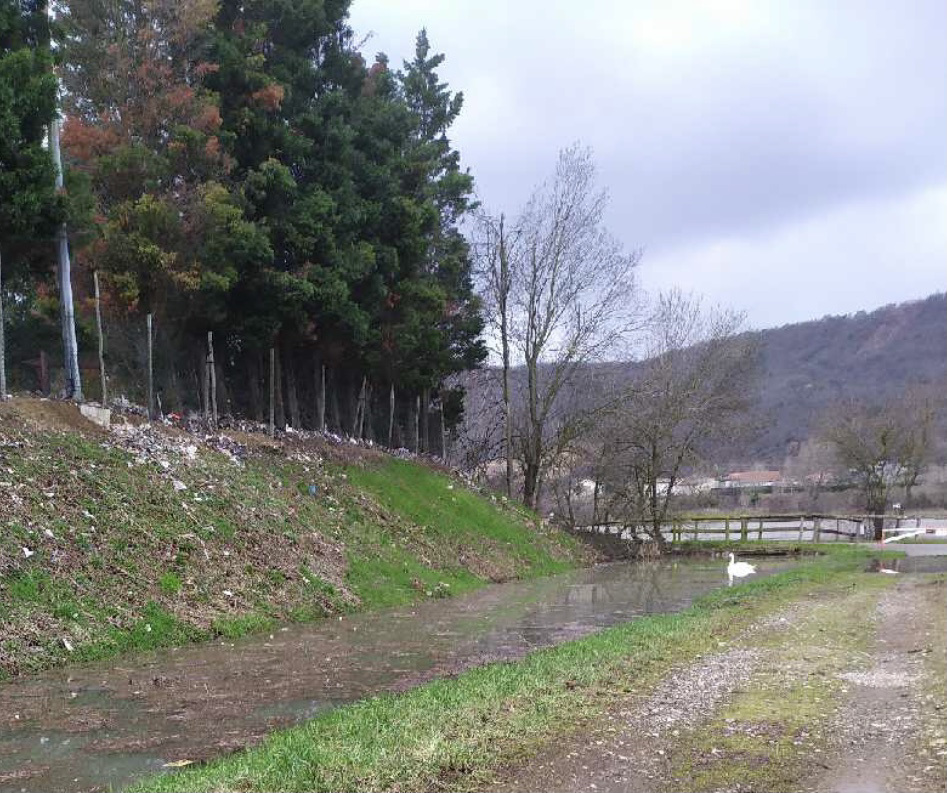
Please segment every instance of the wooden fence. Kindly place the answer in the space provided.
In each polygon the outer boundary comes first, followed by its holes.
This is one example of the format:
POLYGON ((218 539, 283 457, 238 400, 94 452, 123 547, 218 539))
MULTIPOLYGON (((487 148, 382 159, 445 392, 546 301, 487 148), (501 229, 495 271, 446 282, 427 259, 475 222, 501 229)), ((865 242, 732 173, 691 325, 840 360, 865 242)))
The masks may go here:
MULTIPOLYGON (((828 538, 838 541, 841 537, 852 542, 860 538, 871 539, 874 533, 874 523, 879 518, 884 521, 886 531, 907 528, 921 528, 921 516, 908 516, 897 514, 873 515, 777 514, 770 515, 675 516, 663 528, 662 533, 672 542, 703 539, 739 540, 743 541, 773 539, 820 542, 828 538)), ((620 535, 629 529, 627 524, 612 522, 579 529, 591 532, 620 535)))

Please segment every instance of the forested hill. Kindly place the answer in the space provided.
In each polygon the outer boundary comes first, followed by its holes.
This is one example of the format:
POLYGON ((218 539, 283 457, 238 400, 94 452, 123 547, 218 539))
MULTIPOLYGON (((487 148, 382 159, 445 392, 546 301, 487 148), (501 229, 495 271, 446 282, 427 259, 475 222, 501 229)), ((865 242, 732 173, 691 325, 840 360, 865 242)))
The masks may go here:
POLYGON ((947 368, 947 295, 940 293, 927 298, 845 316, 830 316, 817 320, 754 332, 762 345, 763 369, 756 415, 762 426, 759 435, 744 448, 729 450, 735 459, 781 461, 792 443, 806 438, 822 411, 835 400, 844 397, 855 397, 874 401, 895 395, 908 383, 933 383, 944 379, 947 368))
MULTIPOLYGON (((709 452, 709 464, 719 467, 747 467, 760 463, 781 468, 788 454, 794 453, 796 445, 810 437, 826 411, 837 400, 851 398, 875 403, 899 394, 908 384, 935 384, 944 381, 947 370, 947 295, 941 293, 922 299, 849 315, 835 316, 748 333, 760 343, 761 369, 759 379, 747 385, 754 394, 746 419, 746 432, 737 433, 732 441, 709 452)), ((498 371, 486 370, 463 377, 467 393, 467 412, 464 418, 465 445, 489 457, 499 449, 502 436, 498 371)), ((635 364, 597 364, 585 380, 584 394, 618 389, 636 370, 635 364)), ((525 388, 521 369, 513 371, 512 386, 514 393, 525 388)), ((941 438, 945 437, 943 410, 938 419, 941 438)), ((942 439, 936 455, 944 458, 947 448, 942 439)))

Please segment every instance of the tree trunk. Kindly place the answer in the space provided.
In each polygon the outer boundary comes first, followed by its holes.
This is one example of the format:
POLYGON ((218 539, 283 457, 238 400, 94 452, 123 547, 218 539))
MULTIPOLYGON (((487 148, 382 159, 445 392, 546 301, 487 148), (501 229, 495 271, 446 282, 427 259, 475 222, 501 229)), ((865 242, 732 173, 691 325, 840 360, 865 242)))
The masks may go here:
POLYGON ((264 418, 264 411, 260 386, 261 376, 261 367, 260 354, 254 351, 252 359, 247 362, 248 376, 248 382, 251 405, 250 406, 253 416, 256 421, 262 422, 264 418))
POLYGON ((221 413, 233 415, 234 411, 232 400, 231 392, 227 384, 227 375, 224 362, 217 360, 214 371, 215 375, 215 383, 216 407, 215 412, 218 421, 221 413))
POLYGON ((100 286, 98 272, 96 269, 93 273, 96 324, 98 340, 98 354, 100 375, 101 391, 101 399, 103 407, 107 407, 108 403, 107 386, 107 380, 104 357, 104 337, 101 313, 100 286))
POLYGON ((269 350, 269 376, 268 380, 269 392, 269 425, 268 430, 270 437, 275 437, 275 393, 276 373, 275 350, 272 346, 269 350))
POLYGON ((361 419, 360 434, 360 438, 369 440, 373 442, 375 441, 372 406, 372 386, 366 377, 365 385, 361 419))
POLYGON ((389 400, 389 418, 387 438, 387 445, 390 450, 391 447, 392 449, 396 400, 395 389, 394 383, 392 382, 390 387, 389 400))
POLYGON ((512 416, 510 386, 510 353, 508 319, 508 298, 510 286, 509 263, 505 244, 504 215, 500 217, 500 249, 499 254, 500 268, 499 303, 501 329, 502 366, 504 417, 504 443, 507 498, 512 499, 513 495, 512 423, 512 416))
POLYGON ((414 451, 417 455, 421 453, 420 442, 420 420, 421 398, 418 394, 415 401, 414 420, 414 451))
POLYGON ((326 398, 326 368, 324 364, 320 364, 317 368, 318 377, 317 388, 316 428, 321 432, 325 432, 326 398))
POLYGON ((333 368, 330 373, 332 386, 330 390, 329 403, 331 408, 332 420, 332 426, 335 431, 340 433, 344 432, 343 426, 341 406, 339 400, 339 379, 337 370, 333 368))
POLYGON ((539 466, 531 460, 524 460, 523 504, 530 509, 535 510, 538 498, 539 466))
POLYGON ((421 412, 420 416, 421 422, 421 446, 424 453, 429 453, 430 449, 429 426, 429 414, 430 392, 428 387, 422 388, 421 403, 421 412))
POLYGON ((275 388, 275 396, 276 424, 283 431, 286 426, 286 416, 282 380, 283 364, 282 357, 279 353, 278 349, 274 348, 275 364, 276 371, 274 380, 275 388))
POLYGON ((289 412, 289 420, 293 427, 297 429, 301 428, 301 422, 299 404, 296 383, 295 366, 293 354, 284 343, 282 359, 285 373, 287 404, 289 412))
POLYGON ((443 400, 440 400, 439 405, 439 416, 441 435, 441 459, 446 465, 448 461, 448 434, 445 423, 444 414, 443 400))
MULTIPOLYGON (((74 306, 71 278, 71 266, 66 225, 62 223, 57 232, 57 275, 60 291, 61 325, 63 343, 66 398, 82 402, 81 378, 78 361, 78 352, 75 325, 74 306)), ((49 142, 55 170, 55 185, 57 192, 62 192, 64 188, 60 148, 59 121, 58 114, 49 124, 49 142)))
POLYGON ((353 423, 352 436, 358 439, 362 439, 367 383, 367 376, 363 376, 361 385, 356 403, 353 423))
POLYGON ((6 370, 5 365, 5 347, 4 324, 2 277, 2 252, 0 252, 0 401, 5 401, 7 394, 6 370))

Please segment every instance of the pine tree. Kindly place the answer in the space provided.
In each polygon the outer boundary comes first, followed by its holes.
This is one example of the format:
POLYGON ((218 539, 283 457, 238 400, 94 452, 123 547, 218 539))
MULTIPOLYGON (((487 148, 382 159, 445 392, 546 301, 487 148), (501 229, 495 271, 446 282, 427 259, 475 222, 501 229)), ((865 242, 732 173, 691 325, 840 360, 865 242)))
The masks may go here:
MULTIPOLYGON (((22 3, 15 0, 0 0, 0 261, 6 281, 27 275, 28 265, 38 259, 48 261, 55 229, 64 218, 64 202, 57 197, 54 187, 55 172, 50 154, 43 144, 48 126, 56 111, 56 82, 52 72, 44 3, 22 3)), ((5 344, 2 300, 4 281, 0 280, 0 400, 6 395, 5 344)))

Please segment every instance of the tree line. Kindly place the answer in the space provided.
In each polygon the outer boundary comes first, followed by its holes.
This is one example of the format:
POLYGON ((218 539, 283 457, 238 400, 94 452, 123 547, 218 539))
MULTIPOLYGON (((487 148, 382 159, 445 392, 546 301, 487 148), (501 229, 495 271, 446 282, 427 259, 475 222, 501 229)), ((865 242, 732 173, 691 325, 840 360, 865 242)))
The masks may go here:
MULTIPOLYGON (((82 398, 82 379, 100 380, 95 362, 95 306, 105 318, 105 367, 112 391, 144 397, 146 346, 152 343, 156 398, 165 411, 206 408, 209 356, 223 411, 264 419, 268 385, 275 389, 276 424, 341 429, 403 445, 413 435, 423 447, 429 411, 438 409, 447 427, 459 417, 462 399, 443 385, 447 377, 483 361, 482 320, 472 278, 470 250, 459 226, 473 207, 473 181, 447 137, 464 100, 437 77, 444 56, 433 52, 424 29, 417 36, 414 59, 395 69, 382 54, 368 64, 347 20, 348 1, 72 0, 51 10, 40 0, 0 0, 0 290, 7 313, 7 355, 20 363, 59 347, 64 397, 82 398), (71 277, 62 277, 62 250, 73 259, 71 277), (63 168, 55 165, 60 115, 63 168), (75 312, 66 303, 70 285, 76 288, 75 312), (153 320, 153 339, 145 334, 145 317, 153 320)), ((23 386, 34 384, 26 365, 10 373, 23 386)), ((106 383, 86 383, 86 394, 98 396, 106 383)))

